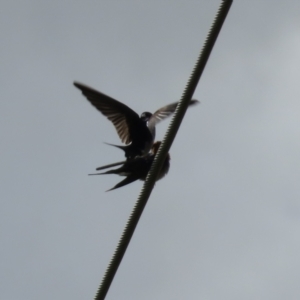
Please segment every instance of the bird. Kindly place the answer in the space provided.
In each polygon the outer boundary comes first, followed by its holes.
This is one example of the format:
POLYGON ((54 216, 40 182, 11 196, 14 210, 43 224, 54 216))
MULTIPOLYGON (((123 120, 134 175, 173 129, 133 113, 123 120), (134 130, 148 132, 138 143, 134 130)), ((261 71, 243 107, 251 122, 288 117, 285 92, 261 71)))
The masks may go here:
MULTIPOLYGON (((126 176, 126 178, 107 191, 106 192, 116 189, 131 183, 137 180, 145 181, 145 180, 154 160, 156 154, 162 142, 158 141, 153 144, 150 152, 144 156, 138 156, 133 159, 108 165, 100 167, 95 170, 101 170, 115 166, 123 164, 120 168, 115 169, 100 173, 88 174, 91 175, 95 175, 116 174, 122 176, 126 176)), ((162 178, 168 173, 170 166, 170 154, 168 153, 165 159, 162 167, 160 171, 156 180, 157 181, 162 178)))
MULTIPOLYGON (((121 140, 126 146, 110 144, 109 145, 122 149, 125 153, 126 159, 131 159, 137 156, 142 156, 148 154, 155 140, 155 126, 162 120, 166 118, 175 112, 178 102, 172 103, 159 109, 155 113, 143 112, 140 116, 134 111, 126 105, 86 85, 75 81, 74 84, 82 93, 93 106, 112 122, 121 140)), ((193 105, 199 103, 199 100, 192 99, 188 105, 193 105)))

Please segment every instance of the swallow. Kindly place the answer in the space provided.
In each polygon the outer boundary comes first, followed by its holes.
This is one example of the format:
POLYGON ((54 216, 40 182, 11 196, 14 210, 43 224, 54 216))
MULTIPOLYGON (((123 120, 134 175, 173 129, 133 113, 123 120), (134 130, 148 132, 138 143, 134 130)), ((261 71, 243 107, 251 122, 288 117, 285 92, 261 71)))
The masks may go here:
MULTIPOLYGON (((123 164, 120 168, 115 169, 100 173, 88 174, 91 175, 95 175, 116 174, 122 176, 126 176, 126 178, 107 191, 110 191, 121 187, 131 183, 137 180, 145 181, 145 180, 154 160, 156 154, 158 150, 161 143, 160 141, 154 143, 151 149, 151 152, 144 156, 138 156, 133 159, 108 165, 100 167, 95 170, 101 170, 115 166, 123 164)), ((161 169, 156 180, 157 181, 162 178, 168 173, 170 165, 170 157, 169 153, 168 153, 161 169)))
MULTIPOLYGON (((108 145, 120 148, 125 152, 125 156, 127 159, 131 159, 137 156, 142 156, 147 154, 150 150, 154 142, 155 136, 155 126, 162 120, 168 117, 175 112, 178 102, 167 105, 159 109, 153 114, 149 112, 143 112, 140 116, 134 111, 126 105, 92 88, 78 82, 74 82, 75 87, 77 87, 92 105, 112 122, 122 142, 128 146, 122 146, 111 144, 108 145)), ((192 99, 189 105, 193 105, 199 103, 199 101, 192 99)))

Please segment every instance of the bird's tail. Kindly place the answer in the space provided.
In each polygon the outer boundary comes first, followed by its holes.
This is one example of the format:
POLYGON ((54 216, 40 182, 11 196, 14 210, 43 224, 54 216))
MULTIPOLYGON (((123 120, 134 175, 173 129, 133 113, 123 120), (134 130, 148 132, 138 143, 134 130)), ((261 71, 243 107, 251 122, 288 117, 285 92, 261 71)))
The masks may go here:
MULTIPOLYGON (((112 167, 121 165, 125 163, 127 161, 123 161, 121 162, 113 163, 111 164, 96 168, 97 172, 98 171, 112 167)), ((97 173, 87 174, 90 175, 98 175, 107 174, 111 174, 115 173, 113 171, 115 170, 110 170, 112 171, 109 171, 101 173, 97 173)))
POLYGON ((127 162, 125 161, 120 161, 122 162, 118 162, 107 165, 100 167, 96 168, 97 172, 98 171, 112 167, 124 164, 125 163, 127 162))
POLYGON ((125 152, 126 152, 126 148, 129 146, 122 146, 108 143, 104 142, 105 144, 116 147, 124 151, 125 152))
POLYGON ((119 174, 115 171, 117 170, 108 170, 108 171, 100 173, 94 173, 88 174, 89 176, 92 175, 97 175, 112 174, 119 174))

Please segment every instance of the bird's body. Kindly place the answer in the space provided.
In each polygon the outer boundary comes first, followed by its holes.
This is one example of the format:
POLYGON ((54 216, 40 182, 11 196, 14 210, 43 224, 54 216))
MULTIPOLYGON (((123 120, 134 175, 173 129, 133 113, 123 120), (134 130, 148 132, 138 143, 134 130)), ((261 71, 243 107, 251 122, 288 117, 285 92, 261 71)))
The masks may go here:
MULTIPOLYGON (((133 159, 118 163, 112 164, 105 166, 97 168, 96 170, 102 170, 114 166, 118 165, 123 164, 121 167, 101 173, 89 174, 91 175, 95 175, 116 174, 122 176, 126 176, 126 178, 110 189, 108 191, 121 187, 137 180, 145 180, 148 173, 151 167, 161 142, 155 142, 152 147, 151 152, 144 156, 139 156, 133 159)), ((170 156, 168 153, 166 157, 162 167, 156 180, 158 180, 165 176, 168 173, 170 165, 170 156)))
MULTIPOLYGON (((170 104, 161 108, 154 113, 146 112, 142 113, 140 117, 136 112, 124 104, 100 92, 78 82, 74 82, 75 86, 82 91, 83 95, 89 100, 91 104, 113 123, 122 142, 126 144, 126 146, 122 146, 110 144, 123 150, 127 159, 131 159, 137 156, 142 156, 148 154, 154 142, 155 136, 155 125, 160 121, 171 115, 176 109, 178 102, 170 104)), ((191 100, 190 105, 198 103, 200 101, 195 100, 191 100)))

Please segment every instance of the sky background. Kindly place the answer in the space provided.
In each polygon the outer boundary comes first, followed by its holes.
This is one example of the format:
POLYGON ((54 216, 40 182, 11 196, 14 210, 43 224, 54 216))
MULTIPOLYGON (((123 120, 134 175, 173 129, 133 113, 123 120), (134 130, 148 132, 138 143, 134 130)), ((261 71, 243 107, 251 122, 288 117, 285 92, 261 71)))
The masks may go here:
MULTIPOLYGON (((0 74, 1 90, 0 113, 1 166, 0 213, 0 300, 30 299, 93 299, 142 186, 140 181, 111 192, 105 192, 123 178, 113 175, 89 177, 96 167, 123 159, 123 152, 102 142, 121 144, 113 125, 93 107, 72 84, 74 80, 87 84, 123 102, 139 113, 155 110, 180 98, 221 1, 72 1, 2 0, 0 15, 0 74)), ((194 96, 201 104, 188 110, 170 151, 171 163, 169 174, 156 185, 106 299, 205 299, 209 300, 270 299, 299 299, 300 295, 300 87, 300 1, 259 1, 234 1, 194 96)), ((163 139, 169 120, 157 125, 157 140, 163 139)))

